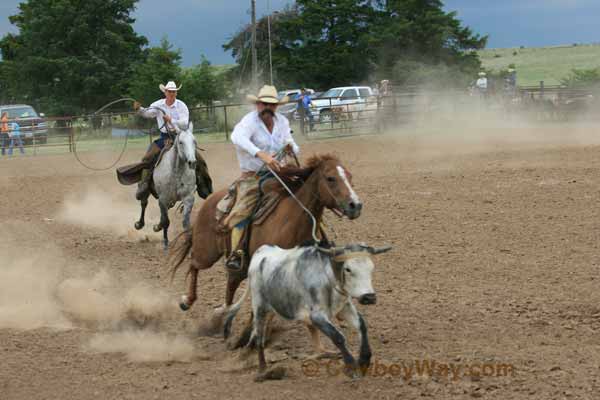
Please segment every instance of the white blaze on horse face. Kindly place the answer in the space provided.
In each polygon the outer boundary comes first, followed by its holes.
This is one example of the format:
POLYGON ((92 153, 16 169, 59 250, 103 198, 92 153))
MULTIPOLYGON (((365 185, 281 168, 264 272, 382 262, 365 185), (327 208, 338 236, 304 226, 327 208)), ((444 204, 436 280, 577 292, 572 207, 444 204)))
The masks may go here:
POLYGON ((343 271, 345 281, 344 288, 352 298, 359 298, 364 295, 369 294, 373 294, 374 290, 372 284, 372 274, 374 269, 374 265, 372 261, 369 257, 361 257, 357 258, 352 258, 344 262, 343 271))
POLYGON ((356 204, 362 203, 360 201, 360 200, 350 184, 345 172, 345 171, 342 166, 337 166, 337 169, 340 176, 343 182, 344 182, 348 189, 350 193, 351 200, 356 204))

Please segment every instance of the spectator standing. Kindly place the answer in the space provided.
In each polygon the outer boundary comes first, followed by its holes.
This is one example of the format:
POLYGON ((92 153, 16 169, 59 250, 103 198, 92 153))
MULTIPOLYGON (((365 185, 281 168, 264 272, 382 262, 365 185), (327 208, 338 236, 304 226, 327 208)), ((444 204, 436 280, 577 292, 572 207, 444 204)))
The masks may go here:
POLYGON ((1 155, 5 155, 9 142, 9 131, 8 114, 7 112, 3 112, 0 119, 0 137, 1 155))
POLYGON ((309 120, 309 128, 311 132, 314 131, 314 117, 311 110, 312 100, 310 95, 305 88, 302 88, 300 96, 298 100, 298 106, 301 117, 307 116, 309 120))
POLYGON ((479 77, 477 81, 476 82, 476 87, 479 93, 480 97, 480 98, 484 99, 487 98, 488 86, 488 81, 486 75, 487 74, 483 71, 479 73, 479 77))
POLYGON ((16 142, 19 147, 21 154, 25 154, 22 141, 20 134, 20 126, 16 120, 10 124, 9 134, 10 142, 8 151, 8 155, 11 156, 13 152, 13 148, 16 142))

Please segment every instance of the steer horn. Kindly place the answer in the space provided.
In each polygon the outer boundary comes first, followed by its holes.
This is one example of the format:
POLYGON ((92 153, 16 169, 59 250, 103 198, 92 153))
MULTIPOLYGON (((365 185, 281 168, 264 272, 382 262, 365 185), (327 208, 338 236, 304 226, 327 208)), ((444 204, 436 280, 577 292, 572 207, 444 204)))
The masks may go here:
POLYGON ((318 246, 316 246, 318 250, 319 251, 332 257, 335 257, 342 254, 344 252, 344 248, 342 247, 338 247, 326 248, 318 246))
POLYGON ((392 249, 392 247, 391 245, 387 245, 379 248, 375 248, 368 246, 366 248, 369 253, 374 255, 384 253, 392 249))

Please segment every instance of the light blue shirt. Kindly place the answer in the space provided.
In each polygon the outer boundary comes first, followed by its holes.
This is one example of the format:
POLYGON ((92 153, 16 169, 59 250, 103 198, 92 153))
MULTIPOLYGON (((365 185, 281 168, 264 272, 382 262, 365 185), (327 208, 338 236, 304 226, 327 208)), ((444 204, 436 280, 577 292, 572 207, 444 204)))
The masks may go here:
POLYGON ((9 124, 10 128, 9 133, 11 136, 20 136, 20 126, 18 123, 14 122, 13 122, 9 124))

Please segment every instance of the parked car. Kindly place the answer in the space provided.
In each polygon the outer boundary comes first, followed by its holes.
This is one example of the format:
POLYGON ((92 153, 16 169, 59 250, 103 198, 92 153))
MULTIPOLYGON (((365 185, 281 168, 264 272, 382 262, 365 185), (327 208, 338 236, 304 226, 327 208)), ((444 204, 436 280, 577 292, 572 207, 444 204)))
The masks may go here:
POLYGON ((48 126, 43 114, 38 114, 37 112, 32 106, 20 104, 14 105, 0 105, 0 115, 7 111, 9 120, 13 120, 18 119, 18 123, 20 127, 21 136, 24 144, 32 144, 35 137, 35 142, 43 144, 47 142, 48 130, 48 126))
POLYGON ((369 97, 374 96, 372 88, 365 86, 350 86, 346 87, 338 87, 330 89, 324 93, 318 98, 312 101, 316 110, 316 114, 321 122, 330 122, 334 114, 334 108, 344 107, 342 106, 352 105, 352 111, 361 111, 366 108, 366 104, 369 97))

